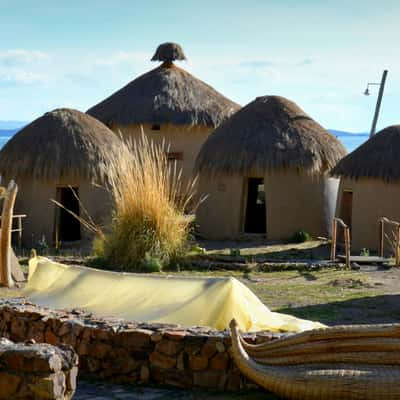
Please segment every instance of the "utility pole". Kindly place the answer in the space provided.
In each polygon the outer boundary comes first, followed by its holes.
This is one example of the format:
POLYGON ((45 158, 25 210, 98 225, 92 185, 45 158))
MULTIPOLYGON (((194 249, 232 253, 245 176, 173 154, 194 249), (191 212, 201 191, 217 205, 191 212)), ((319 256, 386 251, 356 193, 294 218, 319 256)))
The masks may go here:
POLYGON ((388 71, 384 70, 382 75, 378 96, 373 120, 370 134, 370 138, 374 135, 376 131, 376 127, 380 109, 381 104, 387 75, 388 71))

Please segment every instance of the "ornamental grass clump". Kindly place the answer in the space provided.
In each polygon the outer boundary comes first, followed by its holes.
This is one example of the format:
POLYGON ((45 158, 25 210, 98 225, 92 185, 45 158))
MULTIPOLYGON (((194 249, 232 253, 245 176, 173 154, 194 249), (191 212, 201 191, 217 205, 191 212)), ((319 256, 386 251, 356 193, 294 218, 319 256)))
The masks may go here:
POLYGON ((185 252, 188 244, 192 219, 186 212, 195 210, 194 200, 196 183, 196 178, 191 180, 187 184, 183 185, 182 172, 177 167, 176 163, 168 160, 166 154, 168 150, 165 144, 157 145, 151 141, 142 133, 141 139, 134 141, 129 141, 122 147, 119 156, 112 156, 107 165, 108 173, 108 181, 107 188, 112 195, 114 207, 111 225, 105 233, 97 238, 97 256, 101 256, 108 264, 124 270, 139 271, 153 271, 169 264, 185 252))

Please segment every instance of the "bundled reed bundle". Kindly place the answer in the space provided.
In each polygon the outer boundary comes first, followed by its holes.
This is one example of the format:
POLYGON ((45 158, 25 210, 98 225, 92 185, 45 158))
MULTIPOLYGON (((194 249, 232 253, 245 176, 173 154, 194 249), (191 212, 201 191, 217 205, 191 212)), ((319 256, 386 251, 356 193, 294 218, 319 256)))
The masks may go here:
POLYGON ((344 399, 357 400, 382 399, 389 400, 400 399, 400 324, 340 326, 309 331, 275 341, 252 345, 248 343, 240 336, 237 324, 233 319, 231 326, 233 357, 242 373, 262 387, 287 399, 300 400, 335 400, 344 399))

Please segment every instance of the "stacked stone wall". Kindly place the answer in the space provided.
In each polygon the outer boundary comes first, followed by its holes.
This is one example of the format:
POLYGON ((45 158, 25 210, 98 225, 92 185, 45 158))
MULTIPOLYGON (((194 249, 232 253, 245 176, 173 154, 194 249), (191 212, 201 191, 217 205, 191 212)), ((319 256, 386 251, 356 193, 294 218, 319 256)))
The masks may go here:
POLYGON ((0 399, 52 399, 59 400, 72 398, 76 388, 76 380, 78 368, 78 358, 76 354, 70 346, 61 346, 60 348, 47 344, 37 344, 32 341, 29 343, 14 343, 5 338, 0 338, 0 399))
MULTIPOLYGON (((23 341, 32 339, 39 343, 48 343, 53 345, 66 344, 72 346, 79 356, 79 368, 83 375, 94 375, 98 378, 120 383, 157 384, 185 388, 206 388, 222 390, 238 390, 255 386, 240 374, 231 357, 231 341, 229 333, 202 328, 184 329, 176 325, 137 323, 110 318, 106 319, 96 317, 78 310, 64 311, 56 311, 37 306, 22 299, 0 300, 0 336, 7 337, 14 341, 23 341)), ((268 339, 273 340, 281 335, 265 332, 246 336, 249 341, 255 343, 268 339)))

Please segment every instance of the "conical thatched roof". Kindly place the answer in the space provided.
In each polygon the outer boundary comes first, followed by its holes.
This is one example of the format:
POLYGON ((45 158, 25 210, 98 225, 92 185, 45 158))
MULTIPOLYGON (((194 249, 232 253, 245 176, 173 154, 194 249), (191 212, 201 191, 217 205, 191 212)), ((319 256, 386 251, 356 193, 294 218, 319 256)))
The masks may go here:
POLYGON ((157 49, 151 60, 152 61, 156 61, 171 62, 175 60, 186 60, 186 57, 182 48, 179 44, 170 42, 165 42, 167 43, 160 44, 157 49))
POLYGON ((400 164, 399 160, 400 148, 400 125, 394 125, 386 128, 379 132, 351 153, 341 160, 331 172, 331 175, 345 177, 353 179, 366 178, 374 178, 383 180, 387 182, 391 182, 400 180, 400 164))
POLYGON ((172 63, 172 59, 180 59, 184 57, 183 51, 179 45, 167 43, 159 46, 152 60, 165 61, 162 65, 140 76, 86 112, 108 125, 117 124, 125 125, 142 123, 159 124, 169 123, 179 125, 202 125, 216 127, 241 107, 227 98, 205 83, 172 63))
POLYGON ((105 163, 112 152, 116 154, 123 142, 108 128, 98 120, 77 110, 65 109, 57 109, 43 115, 19 131, 0 151, 0 173, 14 179, 26 177, 41 180, 49 180, 56 181, 65 178, 71 179, 76 178, 102 182, 106 173, 105 163))
POLYGON ((276 96, 259 97, 240 110, 213 132, 208 138, 201 150, 196 163, 196 170, 209 175, 230 174, 247 175, 280 169, 285 170, 294 170, 300 173, 315 174, 320 174, 330 169, 346 154, 346 150, 336 137, 331 134, 311 118, 293 102, 285 98, 276 96))

